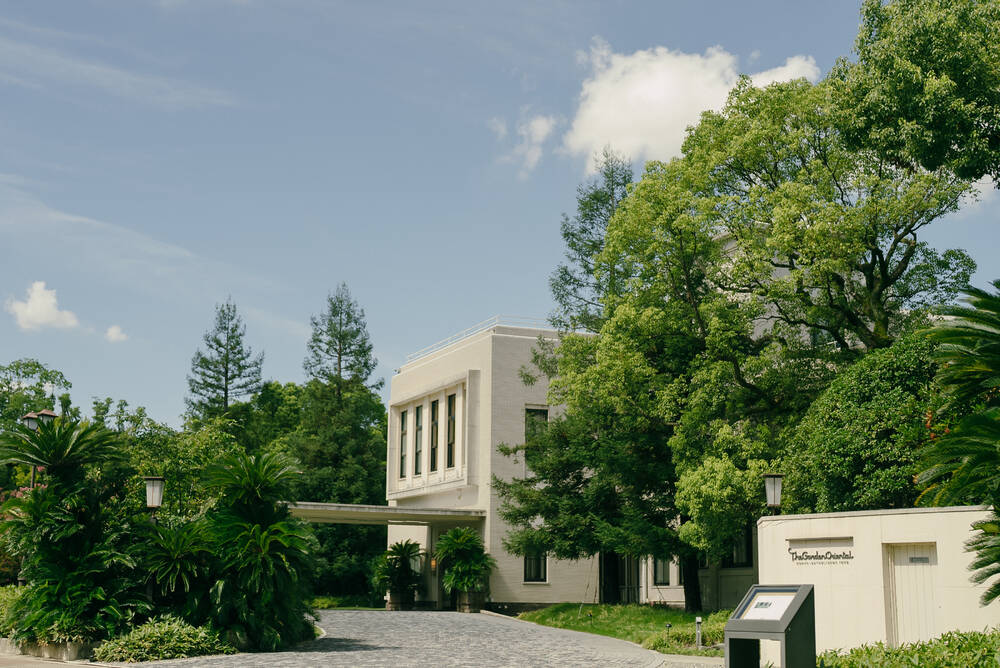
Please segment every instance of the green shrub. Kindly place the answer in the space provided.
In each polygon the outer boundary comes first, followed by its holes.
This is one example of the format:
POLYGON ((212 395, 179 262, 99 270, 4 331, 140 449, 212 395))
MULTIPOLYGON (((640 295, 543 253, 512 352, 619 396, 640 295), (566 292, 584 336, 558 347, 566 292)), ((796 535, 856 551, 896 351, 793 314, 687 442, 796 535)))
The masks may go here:
POLYGON ((933 666, 939 668, 995 668, 1000 662, 1000 629, 987 632, 949 632, 932 641, 904 645, 898 648, 890 648, 881 643, 856 648, 845 654, 839 654, 835 651, 827 651, 818 657, 817 666, 821 668, 866 668, 872 666, 883 668, 900 668, 916 666, 933 666))
POLYGON ((15 603, 22 593, 23 589, 13 585, 0 587, 0 637, 9 637, 14 633, 13 616, 9 614, 15 603))
POLYGON ((232 646, 220 639, 218 633, 205 627, 194 627, 175 617, 165 616, 147 622, 128 633, 105 642, 94 651, 94 659, 101 662, 140 662, 218 654, 232 654, 237 652, 232 646))

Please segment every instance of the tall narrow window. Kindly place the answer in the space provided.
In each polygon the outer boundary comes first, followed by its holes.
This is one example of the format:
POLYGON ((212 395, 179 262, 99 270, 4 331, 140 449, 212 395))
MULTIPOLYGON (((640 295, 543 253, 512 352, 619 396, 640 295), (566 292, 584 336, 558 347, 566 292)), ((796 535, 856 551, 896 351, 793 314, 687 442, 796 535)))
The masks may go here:
POLYGON ((531 441, 542 433, 547 425, 548 417, 548 409, 544 408, 525 408, 525 442, 527 443, 531 441))
POLYGON ((653 566, 654 564, 654 586, 669 586, 670 584, 669 570, 670 564, 670 560, 666 559, 654 559, 653 566))
POLYGON ((406 465, 407 443, 407 411, 403 410, 400 414, 400 427, 399 450, 399 478, 406 478, 406 465))
POLYGON ((540 552, 525 554, 524 561, 524 582, 547 582, 547 556, 545 552, 540 552))
POLYGON ((439 409, 439 401, 435 400, 430 403, 430 436, 429 451, 430 457, 429 470, 433 472, 438 470, 438 451, 439 429, 438 425, 439 409))
POLYGON ((421 475, 422 445, 422 406, 419 405, 415 407, 415 432, 413 469, 414 475, 421 475))
POLYGON ((446 456, 446 467, 451 468, 455 466, 456 419, 456 394, 452 394, 447 397, 447 433, 446 456))

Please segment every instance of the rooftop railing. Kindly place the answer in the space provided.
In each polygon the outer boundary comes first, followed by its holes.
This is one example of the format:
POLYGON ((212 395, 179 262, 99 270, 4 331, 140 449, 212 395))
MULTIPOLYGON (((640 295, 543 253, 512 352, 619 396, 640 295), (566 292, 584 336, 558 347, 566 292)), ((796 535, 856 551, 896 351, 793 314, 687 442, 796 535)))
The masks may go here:
POLYGON ((500 326, 552 329, 551 325, 545 320, 541 319, 517 316, 497 315, 461 331, 445 339, 407 355, 406 363, 410 362, 442 349, 456 342, 481 332, 500 326))

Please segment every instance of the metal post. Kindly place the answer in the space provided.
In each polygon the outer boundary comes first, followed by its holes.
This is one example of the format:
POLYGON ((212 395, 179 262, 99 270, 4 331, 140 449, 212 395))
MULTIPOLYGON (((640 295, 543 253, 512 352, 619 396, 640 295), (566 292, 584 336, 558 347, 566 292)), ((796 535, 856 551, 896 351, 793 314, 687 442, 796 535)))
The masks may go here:
POLYGON ((702 617, 698 616, 695 620, 696 628, 696 646, 698 650, 702 649, 702 617))

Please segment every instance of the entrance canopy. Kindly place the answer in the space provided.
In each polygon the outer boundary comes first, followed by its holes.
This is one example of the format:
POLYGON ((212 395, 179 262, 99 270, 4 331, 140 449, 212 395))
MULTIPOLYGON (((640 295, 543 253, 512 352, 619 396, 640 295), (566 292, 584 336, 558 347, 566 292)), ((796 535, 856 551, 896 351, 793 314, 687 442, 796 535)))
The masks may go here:
POLYGON ((486 510, 473 510, 426 508, 418 508, 391 506, 310 502, 289 503, 289 508, 293 516, 307 521, 321 523, 383 525, 393 524, 416 525, 426 525, 434 523, 468 523, 485 520, 486 510))

